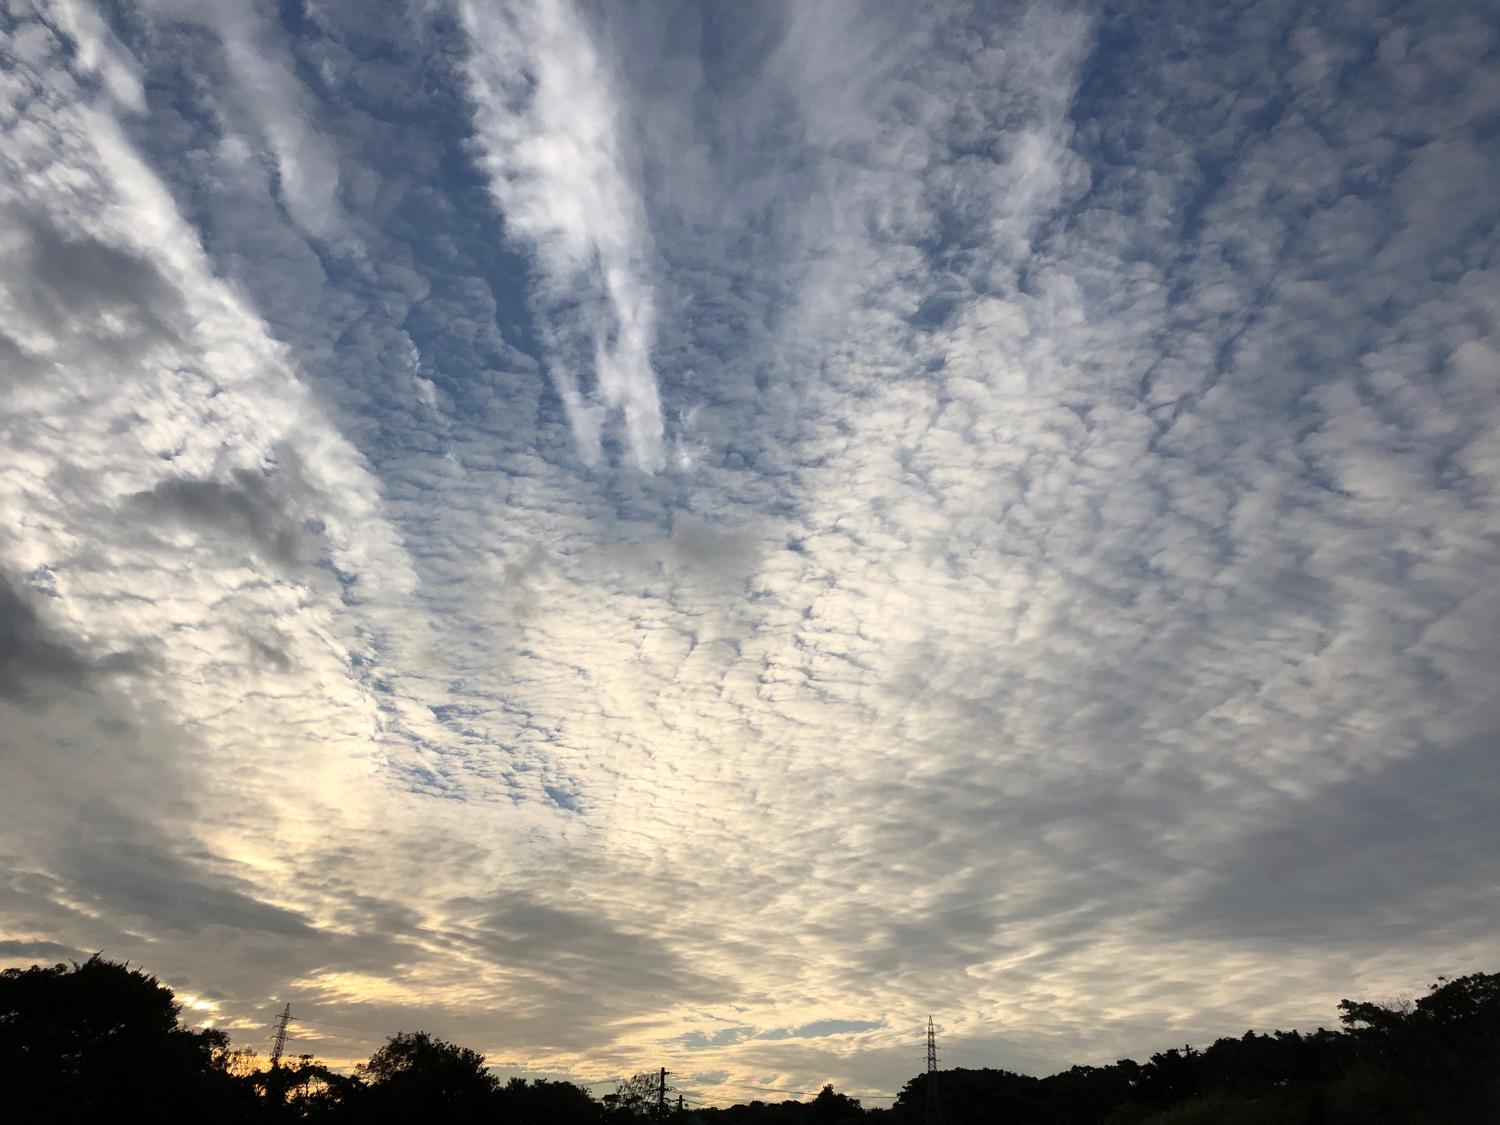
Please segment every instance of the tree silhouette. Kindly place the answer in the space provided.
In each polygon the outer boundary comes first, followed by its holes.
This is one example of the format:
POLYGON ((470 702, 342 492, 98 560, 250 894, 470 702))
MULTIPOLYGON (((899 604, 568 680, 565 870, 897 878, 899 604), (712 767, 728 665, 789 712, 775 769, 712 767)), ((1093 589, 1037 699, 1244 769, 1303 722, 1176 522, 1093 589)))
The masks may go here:
POLYGON ((460 1125, 491 1120, 497 1104, 498 1083, 486 1067, 483 1055, 419 1031, 394 1035, 359 1068, 359 1075, 366 1085, 358 1100, 362 1120, 389 1125, 430 1122, 435 1119, 460 1125))
POLYGON ((516 1125, 543 1125, 550 1122, 559 1125, 588 1125, 604 1120, 604 1109, 587 1091, 569 1082, 557 1082, 538 1079, 529 1084, 522 1078, 512 1078, 500 1091, 501 1118, 516 1125))
POLYGON ((358 1099, 364 1088, 358 1077, 338 1074, 306 1053, 273 1068, 254 1071, 247 1077, 265 1099, 266 1115, 272 1118, 293 1121, 338 1121, 351 1115, 359 1108, 358 1099))
POLYGON ((657 1071, 637 1073, 620 1083, 615 1092, 605 1096, 602 1100, 608 1112, 616 1117, 646 1117, 655 1115, 658 1104, 660 1076, 657 1071))
POLYGON ((851 1122, 859 1122, 864 1116, 863 1107, 858 1100, 835 1091, 831 1084, 825 1084, 811 1104, 810 1120, 821 1125, 844 1125, 851 1122))
MULTIPOLYGON (((339 1075, 307 1054, 273 1069, 258 1069, 253 1051, 232 1051, 223 1032, 185 1027, 170 989, 142 971, 96 957, 81 963, 0 972, 0 1121, 67 1125, 143 1121, 350 1125, 601 1125, 658 1118, 659 1071, 641 1072, 600 1101, 573 1083, 514 1079, 501 1087, 479 1053, 419 1031, 394 1035, 353 1075, 339 1075)), ((988 1125, 996 1121, 1049 1125, 1490 1125, 1500 1120, 1500 974, 1475 974, 1438 982, 1418 1001, 1396 1004, 1346 1000, 1339 1005, 1344 1030, 1246 1032, 1203 1048, 1183 1047, 1102 1067, 1080 1066, 1043 1078, 990 1069, 941 1072, 947 1125, 988 1125)), ((908 1081, 891 1109, 870 1109, 826 1085, 815 1098, 675 1112, 669 1099, 666 1119, 708 1125, 914 1125, 924 1117, 926 1073, 908 1081)))
POLYGON ((9 1120, 59 1123, 136 1120, 200 1119, 206 1112, 219 1121, 250 1120, 257 1106, 252 1090, 227 1071, 231 1056, 226 1035, 218 1030, 192 1030, 179 1023, 180 1008, 171 991, 152 976, 96 955, 83 963, 6 970, 0 974, 0 1093, 9 1120))

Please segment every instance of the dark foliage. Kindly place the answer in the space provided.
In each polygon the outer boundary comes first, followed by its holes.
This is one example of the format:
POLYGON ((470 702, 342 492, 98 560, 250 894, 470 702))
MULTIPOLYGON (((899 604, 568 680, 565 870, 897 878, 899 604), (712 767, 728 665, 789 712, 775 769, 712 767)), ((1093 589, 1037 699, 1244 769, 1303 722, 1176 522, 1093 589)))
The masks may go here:
MULTIPOLYGON (((84 1123, 148 1120, 426 1124, 597 1125, 658 1120, 657 1074, 643 1071, 600 1100, 569 1082, 496 1080, 480 1054, 422 1032, 396 1033, 354 1075, 340 1075, 306 1055, 272 1069, 254 1069, 246 1052, 233 1052, 223 1032, 185 1028, 170 990, 142 971, 95 957, 85 963, 0 972, 0 1116, 17 1122, 84 1123)), ((943 1071, 937 1077, 945 1125, 1319 1125, 1347 1122, 1399 1125, 1459 1125, 1500 1121, 1500 974, 1477 974, 1439 983, 1415 1004, 1392 1006, 1345 1000, 1339 1005, 1344 1029, 1245 1035, 1101 1067, 1078 1066, 1042 1079, 995 1069, 943 1071)), ((906 1084, 892 1108, 869 1108, 828 1086, 810 1101, 757 1102, 720 1109, 668 1108, 666 1120, 721 1125, 911 1125, 925 1121, 931 1077, 922 1073, 906 1084)))
POLYGON ((512 1122, 558 1122, 567 1125, 591 1125, 605 1120, 604 1107, 586 1091, 571 1083, 537 1079, 528 1084, 523 1078, 513 1078, 500 1092, 501 1113, 497 1115, 499 1119, 512 1122))
POLYGON ((491 1120, 498 1087, 481 1054, 437 1039, 424 1032, 394 1034, 358 1071, 363 1082, 352 1091, 360 1119, 376 1125, 414 1125, 437 1118, 458 1125, 474 1125, 491 1120))
MULTIPOLYGON (((1435 984, 1430 994, 1409 1008, 1343 1000, 1340 1007, 1346 1031, 1247 1033, 1238 1038, 1222 1038, 1201 1051, 1188 1046, 1159 1053, 1143 1064, 1127 1059, 1106 1067, 1078 1067, 1041 1079, 995 1070, 942 1072, 938 1077, 945 1125, 976 1125, 1002 1120, 1013 1125, 1330 1125, 1345 1122, 1429 1125, 1500 1122, 1500 974, 1478 974, 1435 984)), ((924 1121, 928 1077, 920 1074, 904 1088, 893 1112, 903 1122, 924 1121)))
POLYGON ((252 1090, 230 1076, 228 1038, 220 1031, 191 1031, 181 1026, 172 992, 149 974, 95 957, 82 964, 4 970, 0 975, 0 1100, 10 1121, 59 1123, 132 1120, 251 1120, 258 1104, 252 1090))

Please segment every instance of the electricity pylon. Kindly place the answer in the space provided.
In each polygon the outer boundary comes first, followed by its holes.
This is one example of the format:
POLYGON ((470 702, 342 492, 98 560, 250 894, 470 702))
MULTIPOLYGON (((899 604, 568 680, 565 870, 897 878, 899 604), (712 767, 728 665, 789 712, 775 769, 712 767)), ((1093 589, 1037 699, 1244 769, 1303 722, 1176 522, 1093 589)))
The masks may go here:
POLYGON ((278 1018, 270 1060, 270 1064, 272 1068, 278 1067, 284 1051, 288 1035, 288 1025, 294 1018, 291 1014, 289 1001, 278 1018))
POLYGON ((926 1040, 927 1057, 926 1062, 925 1102, 924 1117, 925 1125, 941 1125, 942 1117, 939 1089, 938 1070, 938 1062, 935 1026, 930 1014, 927 1027, 926 1040))

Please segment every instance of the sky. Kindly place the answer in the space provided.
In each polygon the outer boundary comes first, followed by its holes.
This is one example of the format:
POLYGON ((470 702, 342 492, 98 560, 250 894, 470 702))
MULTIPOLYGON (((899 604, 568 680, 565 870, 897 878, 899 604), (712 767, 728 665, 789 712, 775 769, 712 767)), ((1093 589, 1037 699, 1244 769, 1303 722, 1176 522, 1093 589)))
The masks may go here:
POLYGON ((500 1073, 596 1081, 666 1065, 689 1096, 722 1103, 832 1083, 879 1106, 921 1067, 929 1012, 945 1064, 1041 1073, 1259 1029, 1334 1025, 1338 998, 1419 995, 1438 975, 1500 969, 1500 692, 1500 10, 1494 1, 1309 3, 585 3, 563 0, 8 1, 0 40, 0 962, 20 965, 104 954, 157 972, 202 1020, 265 1052, 281 1004, 293 1005, 293 1049, 351 1065, 396 1030, 421 1028, 484 1052, 500 1073))

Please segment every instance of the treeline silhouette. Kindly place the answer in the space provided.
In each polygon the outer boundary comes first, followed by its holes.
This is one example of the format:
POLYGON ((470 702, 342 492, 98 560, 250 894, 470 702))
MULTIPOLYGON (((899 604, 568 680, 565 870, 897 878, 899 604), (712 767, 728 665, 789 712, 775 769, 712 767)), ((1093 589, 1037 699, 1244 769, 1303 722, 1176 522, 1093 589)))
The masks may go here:
MULTIPOLYGON (((891 1107, 868 1108, 827 1086, 814 1099, 705 1108, 661 1098, 656 1073, 642 1072, 601 1097, 567 1081, 496 1080, 479 1053, 421 1032, 398 1032, 351 1074, 339 1074, 307 1054, 266 1067, 251 1050, 233 1048, 223 1030, 187 1028, 171 990, 143 971, 96 956, 85 962, 0 972, 0 1121, 57 1125, 110 1122, 370 1123, 374 1125, 600 1125, 658 1121, 720 1125, 899 1125, 928 1121, 929 1074, 909 1080, 891 1107)), ((994 1069, 941 1071, 937 1076, 944 1125, 1383 1125, 1453 1125, 1500 1122, 1500 974, 1477 974, 1438 982, 1415 1003, 1340 1002, 1340 1031, 1249 1033, 1198 1050, 1189 1046, 1102 1067, 1079 1066, 1041 1079, 994 1069)))

